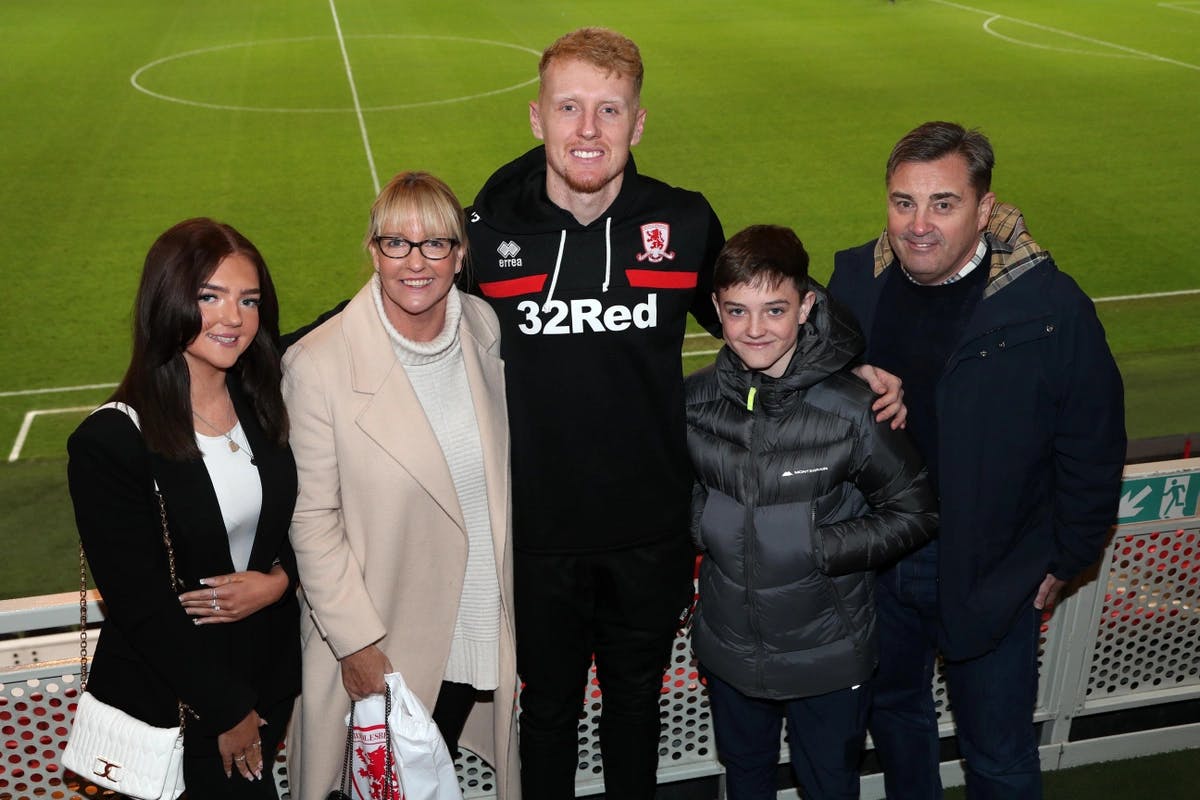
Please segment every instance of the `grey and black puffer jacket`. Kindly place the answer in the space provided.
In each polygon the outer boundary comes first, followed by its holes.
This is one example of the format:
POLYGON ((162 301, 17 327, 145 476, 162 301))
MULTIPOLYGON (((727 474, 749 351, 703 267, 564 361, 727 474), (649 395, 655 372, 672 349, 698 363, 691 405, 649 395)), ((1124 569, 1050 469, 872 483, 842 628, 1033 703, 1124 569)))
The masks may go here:
POLYGON ((795 354, 784 375, 777 379, 747 369, 727 345, 719 352, 715 365, 690 376, 686 382, 688 443, 697 478, 692 531, 703 554, 692 642, 703 667, 748 696, 777 699, 814 696, 866 682, 877 664, 872 572, 930 540, 936 528, 935 498, 920 458, 904 433, 874 421, 871 390, 847 369, 864 346, 853 320, 818 288, 818 301, 802 329, 795 354))

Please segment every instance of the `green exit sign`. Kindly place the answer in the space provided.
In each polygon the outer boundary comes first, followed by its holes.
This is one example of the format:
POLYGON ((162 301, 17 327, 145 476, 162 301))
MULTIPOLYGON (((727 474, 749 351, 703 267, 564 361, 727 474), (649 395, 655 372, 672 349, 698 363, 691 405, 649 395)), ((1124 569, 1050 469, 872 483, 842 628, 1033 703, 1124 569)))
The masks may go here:
POLYGON ((1179 472, 1142 477, 1127 477, 1122 484, 1118 518, 1120 524, 1191 517, 1197 515, 1197 500, 1200 495, 1200 471, 1193 469, 1179 472))

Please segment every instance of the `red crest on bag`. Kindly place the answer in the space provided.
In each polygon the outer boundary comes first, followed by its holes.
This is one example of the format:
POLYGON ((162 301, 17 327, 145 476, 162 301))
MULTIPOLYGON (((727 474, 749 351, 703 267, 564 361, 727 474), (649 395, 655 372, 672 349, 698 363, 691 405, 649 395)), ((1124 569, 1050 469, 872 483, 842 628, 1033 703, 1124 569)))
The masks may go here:
POLYGON ((395 800, 404 800, 397 772, 397 764, 393 761, 391 774, 385 778, 387 749, 387 733, 385 725, 375 725, 367 727, 354 726, 354 760, 352 785, 359 800, 384 800, 388 798, 395 800), (385 781, 390 779, 391 791, 387 793, 385 781))

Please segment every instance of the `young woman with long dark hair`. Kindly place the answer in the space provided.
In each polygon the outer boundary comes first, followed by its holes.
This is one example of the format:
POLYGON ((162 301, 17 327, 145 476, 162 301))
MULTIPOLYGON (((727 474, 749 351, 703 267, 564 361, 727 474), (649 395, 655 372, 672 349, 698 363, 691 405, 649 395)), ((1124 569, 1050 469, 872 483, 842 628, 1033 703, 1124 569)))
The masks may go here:
POLYGON ((146 257, 134 310, 132 358, 122 381, 107 404, 87 418, 69 439, 68 478, 79 534, 107 613, 86 689, 97 698, 158 727, 178 725, 178 703, 185 704, 184 772, 188 798, 276 798, 271 764, 299 687, 299 643, 294 558, 287 535, 296 497, 296 468, 288 443, 288 421, 280 390, 278 302, 265 262, 254 245, 230 226, 200 217, 181 222, 160 235, 146 257), (156 490, 162 493, 179 584, 172 585, 156 490))

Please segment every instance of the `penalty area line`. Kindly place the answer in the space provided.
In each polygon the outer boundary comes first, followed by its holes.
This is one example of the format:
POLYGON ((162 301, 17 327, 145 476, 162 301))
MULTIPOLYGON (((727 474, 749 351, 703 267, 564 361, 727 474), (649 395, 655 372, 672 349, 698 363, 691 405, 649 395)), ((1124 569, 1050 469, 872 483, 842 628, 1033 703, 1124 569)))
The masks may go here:
POLYGON ((7 460, 11 463, 18 460, 33 422, 36 417, 45 415, 67 413, 73 413, 92 410, 95 406, 79 406, 75 407, 34 410, 26 413, 12 449, 7 460))

